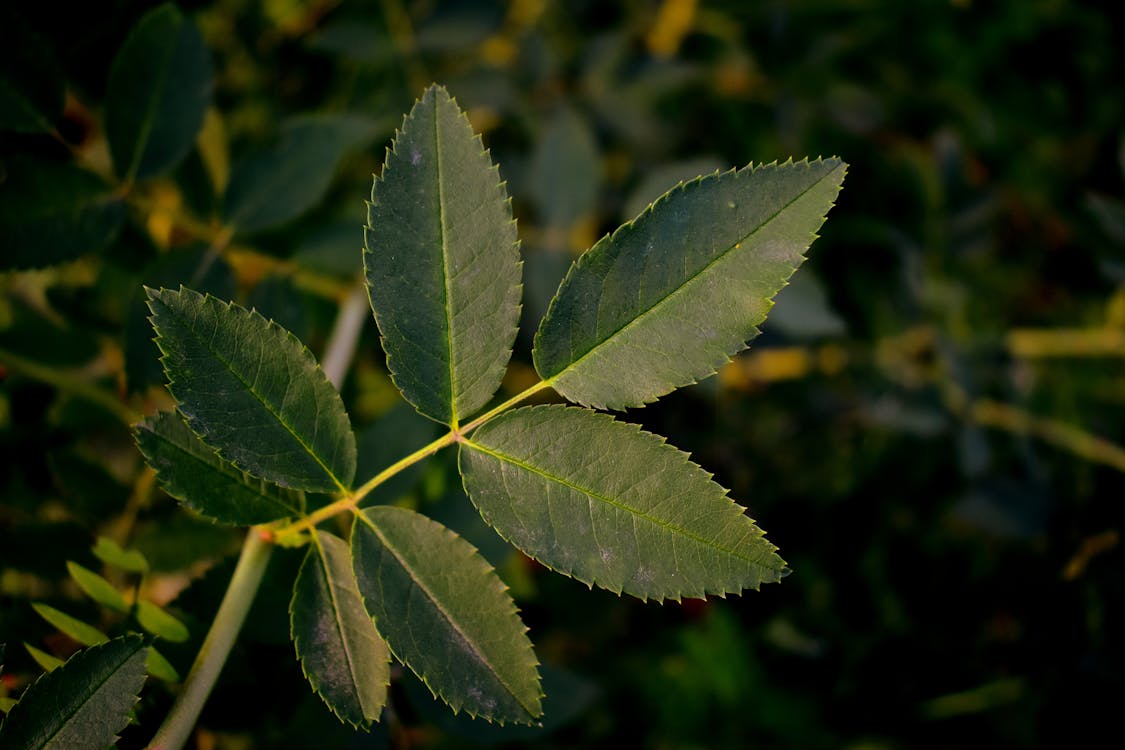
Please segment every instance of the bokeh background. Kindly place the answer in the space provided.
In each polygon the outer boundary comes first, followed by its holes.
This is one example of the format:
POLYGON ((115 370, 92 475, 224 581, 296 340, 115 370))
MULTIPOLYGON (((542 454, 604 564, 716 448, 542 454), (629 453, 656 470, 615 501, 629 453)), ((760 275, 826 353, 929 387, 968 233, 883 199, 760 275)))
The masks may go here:
MULTIPOLYGON (((447 456, 409 473, 380 493, 379 502, 407 502, 462 532, 492 560, 513 590, 547 672, 548 716, 543 729, 506 731, 454 718, 404 673, 392 689, 393 713, 370 737, 341 728, 305 684, 289 644, 286 605, 299 552, 279 552, 247 627, 202 718, 198 748, 464 747, 851 748, 1081 747, 1118 725, 1125 685, 1122 648, 1125 493, 1125 139, 1122 38, 1110 3, 1051 0, 838 0, 546 2, 220 0, 178 3, 205 43, 213 80, 211 105, 192 152, 171 172, 119 189, 102 125, 110 67, 128 32, 152 4, 116 1, 65 5, 17 0, 4 9, 4 75, 13 81, 33 70, 66 92, 53 134, 0 132, 0 237, 26 207, 28 175, 80 167, 120 213, 70 257, 0 274, 0 642, 8 642, 1 694, 15 695, 39 670, 21 642, 61 657, 77 648, 28 606, 42 600, 103 625, 107 617, 67 580, 66 560, 98 568, 89 550, 99 534, 142 550, 153 567, 143 592, 188 622, 193 639, 166 654, 185 673, 230 575, 239 533, 200 523, 152 486, 128 435, 128 415, 168 404, 140 296, 141 284, 190 285, 258 307, 321 352, 337 310, 359 277, 364 202, 396 125, 429 82, 446 84, 483 135, 513 198, 525 259, 525 320, 505 389, 512 394, 533 382, 529 337, 572 258, 680 180, 745 163, 838 154, 851 165, 844 189, 818 240, 753 345, 713 378, 626 415, 692 453, 765 528, 795 572, 780 584, 733 598, 655 606, 594 590, 544 570, 510 550, 475 517, 447 456), (225 233, 232 174, 288 210, 225 233), (335 127, 305 136, 292 118, 313 113, 335 127)), ((371 323, 343 391, 361 440, 361 474, 370 475, 434 434, 394 393, 371 323)), ((121 747, 141 746, 169 707, 171 690, 151 681, 121 747)), ((70 171, 33 196, 77 190, 70 171)))

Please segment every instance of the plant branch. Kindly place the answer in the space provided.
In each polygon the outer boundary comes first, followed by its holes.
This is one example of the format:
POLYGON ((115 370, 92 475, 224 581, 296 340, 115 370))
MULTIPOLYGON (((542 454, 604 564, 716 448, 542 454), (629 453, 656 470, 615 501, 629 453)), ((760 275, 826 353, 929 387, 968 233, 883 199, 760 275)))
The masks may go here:
POLYGON ((369 314, 368 302, 365 288, 361 283, 353 289, 344 301, 328 341, 322 363, 322 368, 329 380, 336 388, 340 390, 349 365, 352 360, 363 326, 369 314))
POLYGON ((25 376, 52 386, 61 391, 83 399, 102 407, 129 426, 143 417, 110 392, 91 383, 87 378, 75 373, 61 370, 29 360, 0 348, 0 368, 8 368, 25 376))
POLYGON ((147 750, 179 750, 185 744, 216 681, 250 608, 267 566, 273 547, 258 530, 251 530, 246 539, 234 573, 211 627, 180 693, 167 717, 147 750))

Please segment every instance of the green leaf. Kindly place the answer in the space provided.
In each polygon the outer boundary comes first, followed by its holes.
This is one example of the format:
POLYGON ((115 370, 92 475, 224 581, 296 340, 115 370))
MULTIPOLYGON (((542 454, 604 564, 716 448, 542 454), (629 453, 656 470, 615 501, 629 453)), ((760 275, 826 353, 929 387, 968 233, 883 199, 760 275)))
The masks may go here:
POLYGON ((135 427, 136 442, 147 461, 157 472, 157 479, 164 490, 201 515, 216 522, 240 525, 254 525, 303 514, 303 498, 299 492, 283 488, 247 474, 221 458, 194 433, 175 412, 163 412, 148 418, 135 427))
POLYGON ((225 199, 224 218, 241 232, 250 233, 278 226, 296 218, 314 206, 325 194, 339 163, 347 153, 368 143, 377 131, 375 122, 353 115, 315 115, 292 119, 283 126, 280 140, 276 145, 248 156, 233 167, 225 199))
POLYGON ((27 133, 50 132, 64 109, 64 79, 49 45, 28 26, 13 9, 6 5, 0 8, 0 48, 5 51, 0 57, 0 129, 27 133))
POLYGON ((136 618, 142 628, 151 634, 169 641, 177 643, 187 641, 190 636, 188 629, 182 622, 152 602, 145 600, 139 600, 137 604, 136 618))
POLYGON ((226 460, 248 473, 294 489, 329 492, 346 491, 355 473, 355 440, 341 399, 310 353, 292 334, 255 312, 181 287, 179 291, 147 289, 152 318, 170 388, 189 427, 226 460))
POLYGON ((808 162, 761 165, 706 177, 671 190, 637 218, 599 241, 572 266, 535 335, 534 361, 539 374, 569 400, 596 407, 617 409, 639 406, 713 373, 754 337, 777 292, 798 267, 841 186, 847 166, 837 158, 808 162))
POLYGON ((597 201, 601 164, 595 138, 585 120, 570 108, 560 107, 538 140, 528 171, 529 191, 535 202, 539 222, 548 227, 566 230, 593 211, 597 201))
POLYGON ((556 405, 514 409, 481 426, 461 447, 460 464, 466 489, 487 522, 515 546, 552 569, 615 592, 659 600, 732 593, 779 580, 788 570, 760 529, 688 455, 665 443, 665 439, 592 410, 556 405))
POLYGON ((4 250, 0 257, 0 270, 38 268, 72 260, 84 254, 100 251, 116 239, 124 218, 124 207, 121 201, 98 176, 71 165, 28 158, 13 158, 0 163, 0 234, 3 238, 4 250))
POLYGON ((83 591, 95 601, 103 606, 120 613, 128 612, 129 606, 120 592, 103 577, 72 561, 67 561, 67 568, 71 577, 83 591))
POLYGON ((126 180, 141 179, 159 174, 175 166, 190 150, 203 122, 204 113, 211 99, 212 68, 204 42, 192 23, 172 4, 166 3, 146 13, 129 35, 113 60, 106 93, 105 128, 117 175, 126 180))
POLYGON ((6 714, 15 706, 18 701, 15 699, 8 697, 0 697, 0 714, 6 714))
POLYGON ((62 665, 64 661, 33 646, 25 642, 24 645, 29 654, 38 665, 48 672, 52 671, 62 665))
POLYGON ((123 549, 114 541, 107 537, 98 537, 96 544, 92 549, 93 554, 104 563, 129 572, 144 574, 148 572, 148 564, 143 554, 133 549, 123 549))
POLYGON ((352 534, 352 556, 359 587, 367 609, 395 656, 413 671, 455 711, 502 722, 529 723, 541 714, 541 695, 536 658, 510 595, 493 569, 470 544, 440 524, 412 511, 390 506, 376 506, 357 515, 352 534))
POLYGON ((24 693, 0 726, 0 746, 8 750, 101 750, 114 744, 117 733, 126 726, 145 679, 146 650, 141 636, 127 635, 77 653, 58 669, 40 676, 24 693))
POLYGON ((521 264, 510 202, 495 166, 468 121, 445 89, 434 85, 418 100, 397 134, 380 177, 374 183, 365 234, 365 266, 369 293, 393 380, 407 399, 424 415, 453 426, 483 407, 497 390, 509 360, 519 318, 521 264))
POLYGON ((40 603, 33 603, 32 608, 49 623, 68 636, 82 645, 91 646, 106 642, 109 638, 99 630, 75 618, 47 605, 40 603))
POLYGON ((386 701, 390 675, 390 652, 363 605, 352 568, 348 545, 336 536, 322 532, 314 532, 309 550, 296 579, 290 610, 292 638, 303 670, 313 688, 340 720, 365 729, 378 720, 386 701))
POLYGON ((146 669, 149 675, 155 678, 172 683, 179 682, 180 676, 168 660, 159 652, 155 648, 150 646, 146 663, 146 669))

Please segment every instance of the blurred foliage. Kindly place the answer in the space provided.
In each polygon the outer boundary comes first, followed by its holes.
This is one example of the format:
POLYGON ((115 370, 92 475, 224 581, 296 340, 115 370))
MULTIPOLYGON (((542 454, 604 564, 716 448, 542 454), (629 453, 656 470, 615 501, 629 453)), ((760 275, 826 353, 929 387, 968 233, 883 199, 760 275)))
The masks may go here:
MULTIPOLYGON (((185 673, 229 576, 237 535, 199 523, 152 486, 126 425, 167 402, 140 302, 140 284, 189 285, 258 306, 321 351, 336 311, 359 279, 364 199, 400 115, 431 80, 446 84, 482 132, 513 197, 525 256, 525 313, 533 328, 572 257, 680 179, 753 161, 836 153, 851 163, 848 187, 794 284, 783 292, 762 336, 717 377, 629 415, 696 456, 764 526, 795 572, 780 585, 734 600, 651 607, 545 573, 480 526, 445 458, 424 465, 378 498, 415 503, 474 540, 514 590, 555 689, 544 732, 511 736, 439 715, 405 678, 392 688, 393 711, 368 740, 338 725, 304 684, 287 639, 285 584, 267 584, 200 723, 199 747, 477 747, 507 740, 531 747, 1015 748, 1081 746, 1112 725, 1125 685, 1121 532, 1125 509, 1125 106, 1117 79, 1125 64, 1109 4, 1030 0, 817 0, 512 3, 284 0, 179 3, 211 55, 213 97, 190 151, 173 171, 128 184, 117 182, 104 120, 113 59, 150 3, 117 1, 66 6, 16 0, 3 8, 0 127, 0 268, 39 268, 0 273, 0 643, 6 643, 0 698, 14 697, 40 671, 30 651, 64 659, 78 644, 40 619, 29 603, 46 600, 112 626, 67 576, 71 560, 122 586, 126 579, 88 552, 98 536, 142 551, 150 566, 140 597, 181 614, 191 639, 162 648, 175 670, 185 673), (262 214, 254 190, 286 188, 285 212, 262 214)), ((368 325, 343 393, 372 462, 401 456, 427 435, 388 383, 374 326, 368 325)), ((158 682, 148 687, 120 746, 141 746, 171 705, 172 689, 158 682)), ((521 337, 506 385, 514 394, 528 381, 530 339, 521 337)), ((299 557, 281 550, 270 567, 290 581, 299 557)))

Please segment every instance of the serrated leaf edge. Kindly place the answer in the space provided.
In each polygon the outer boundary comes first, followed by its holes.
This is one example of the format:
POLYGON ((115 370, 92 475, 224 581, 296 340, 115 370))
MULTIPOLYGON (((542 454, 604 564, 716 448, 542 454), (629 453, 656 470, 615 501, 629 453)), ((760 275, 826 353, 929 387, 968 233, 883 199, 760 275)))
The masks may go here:
MULTIPOLYGON (((571 264, 566 275, 553 296, 534 336, 532 357, 536 370, 544 380, 570 401, 591 408, 619 410, 647 405, 677 389, 695 384, 716 374, 719 368, 732 360, 733 356, 749 347, 746 342, 711 369, 653 396, 619 404, 606 404, 570 396, 555 385, 559 378, 600 347, 662 306, 682 289, 728 255, 732 249, 745 242, 813 188, 841 168, 846 176, 848 164, 835 156, 826 158, 818 157, 810 162, 807 157, 795 163, 791 156, 786 162, 751 163, 740 169, 719 170, 707 175, 702 175, 692 180, 680 182, 649 204, 638 216, 624 223, 600 239, 571 264), (645 220, 674 195, 694 189, 708 179, 718 179, 731 174, 736 180, 740 175, 770 168, 779 169, 804 165, 809 166, 834 160, 840 163, 787 203, 732 247, 716 257, 651 307, 643 311, 558 372, 548 377, 541 372, 536 357, 542 322, 551 316, 560 292, 583 262, 586 255, 605 243, 612 243, 621 235, 634 231, 638 222, 645 220)), ((766 301, 766 311, 772 309, 777 295, 788 284, 788 280, 801 264, 797 264, 783 281, 777 292, 766 301)), ((802 260, 819 235, 815 230, 810 235, 806 248, 801 254, 802 260)), ((836 205, 833 198, 821 216, 818 228, 826 220, 828 211, 836 205)), ((755 325, 751 331, 751 339, 759 335, 760 331, 755 325)))
MULTIPOLYGON (((519 615, 519 610, 509 592, 509 588, 475 546, 454 531, 426 516, 422 516, 441 527, 448 538, 462 541, 471 552, 468 558, 481 562, 486 569, 486 578, 495 582, 499 593, 508 594, 505 598, 511 604, 505 615, 516 618, 525 635, 530 631, 519 615)), ((405 659, 390 640, 384 639, 395 658, 410 669, 426 687, 434 697, 447 705, 455 715, 462 712, 474 719, 482 718, 491 723, 505 726, 506 720, 474 711, 465 705, 454 706, 449 699, 431 684, 430 680, 405 659)), ((407 566, 378 532, 375 525, 367 516, 367 512, 383 506, 377 506, 355 514, 356 522, 362 522, 378 535, 381 542, 395 557, 403 567, 407 566)), ((526 651, 530 656, 527 665, 535 669, 539 701, 545 697, 542 687, 542 680, 538 669, 540 663, 528 638, 526 651)), ((438 606, 439 611, 469 645, 474 644, 455 624, 426 587, 422 586, 426 596, 438 606)), ((528 722, 513 720, 509 723, 520 725, 533 725, 535 720, 542 716, 541 704, 538 714, 534 714, 516 697, 530 718, 528 722)), ((504 685, 514 698, 515 694, 496 673, 491 664, 474 646, 474 650, 481 662, 487 665, 500 684, 504 685)), ((369 615, 371 611, 361 588, 360 594, 369 615)), ((374 621, 378 630, 378 620, 374 621)))
MULTIPOLYGON (((368 731, 373 723, 379 723, 379 716, 357 722, 343 715, 337 707, 330 702, 321 690, 319 680, 306 667, 300 644, 301 640, 294 629, 294 616, 297 603, 297 593, 296 582, 300 580, 307 566, 315 554, 324 563, 324 554, 317 535, 321 533, 314 530, 308 552, 303 560, 294 583, 294 591, 288 608, 290 624, 290 632, 299 664, 302 672, 312 687, 314 692, 340 721, 362 731, 368 731)), ((325 580, 332 599, 334 612, 338 612, 340 608, 336 604, 336 594, 326 574, 325 580)), ((346 642, 341 629, 336 628, 342 642, 346 642)), ((389 645, 381 634, 377 635, 388 647, 388 653, 390 653, 389 645)), ((348 652, 349 671, 351 671, 352 660, 350 652, 348 652)), ((356 699, 362 710, 362 703, 357 694, 356 699)), ((322 570, 326 572, 328 565, 322 563, 322 570)), ((390 681, 385 685, 389 688, 390 681)), ((380 713, 386 704, 386 699, 380 713)), ((360 592, 361 604, 363 599, 360 592)), ((338 622, 339 618, 333 618, 338 622)))
MULTIPOLYGON (((584 583, 592 589, 595 585, 618 596, 625 594, 640 600, 661 603, 665 601, 679 602, 684 598, 703 598, 714 595, 724 598, 729 594, 739 595, 748 588, 759 591, 761 583, 776 583, 791 572, 786 562, 777 554, 778 547, 765 538, 766 533, 746 512, 746 508, 733 500, 729 495, 729 490, 713 480, 714 475, 692 460, 690 454, 670 444, 664 436, 644 430, 641 426, 616 419, 613 415, 578 406, 551 404, 523 407, 506 413, 511 414, 530 409, 562 409, 587 412, 601 419, 632 428, 636 433, 673 452, 688 470, 695 472, 722 490, 721 498, 725 500, 755 527, 757 537, 766 543, 782 566, 775 571, 775 579, 764 575, 758 585, 736 589, 720 588, 705 588, 699 592, 679 592, 665 596, 640 596, 624 591, 622 587, 578 575, 575 571, 551 564, 525 552, 530 557, 548 569, 584 583)), ((488 525, 508 543, 522 551, 521 547, 496 527, 474 502, 474 506, 488 525)), ((477 450, 500 460, 508 459, 465 438, 461 447, 477 450)), ((677 529, 676 531, 707 545, 749 562, 754 562, 705 540, 677 529)), ((588 496, 596 496, 589 491, 571 484, 559 482, 588 496)), ((644 516, 627 507, 614 503, 608 503, 637 515, 644 516)), ((461 470, 463 488, 466 495, 472 497, 461 470)), ((554 480, 551 476, 535 470, 538 475, 554 480)), ((522 468, 534 468, 509 460, 522 468)), ((645 517, 669 529, 667 524, 645 517)), ((597 495, 597 499, 602 500, 603 496, 597 495)))
MULTIPOLYGON (((133 426, 134 441, 149 467, 155 472, 162 489, 168 494, 200 517, 216 524, 241 526, 246 524, 236 523, 213 515, 178 491, 171 487, 164 479, 161 471, 154 466, 154 457, 142 446, 139 436, 140 430, 146 430, 195 461, 202 461, 170 441, 162 438, 153 427, 156 419, 163 415, 168 415, 172 418, 180 419, 191 433, 202 440, 201 436, 190 426, 177 409, 171 412, 161 412, 147 417, 133 426)), ((302 491, 284 487, 269 480, 246 472, 219 454, 220 453, 204 441, 205 446, 214 453, 221 465, 211 467, 234 480, 246 485, 246 477, 289 492, 303 493, 302 491), (237 476, 227 471, 227 467, 239 474, 237 476)), ((282 503, 282 507, 289 508, 293 513, 273 520, 278 520, 305 513, 303 503, 296 509, 282 503)), ((278 504, 263 493, 258 493, 265 499, 278 504)), ((303 499, 303 495, 298 498, 303 499)))
MULTIPOLYGON (((469 129, 480 150, 490 165, 488 169, 495 177, 508 215, 512 217, 505 224, 505 228, 512 227, 515 239, 512 246, 517 258, 517 268, 520 281, 517 285, 518 299, 514 325, 511 330, 505 353, 504 366, 500 368, 501 376, 510 361, 522 316, 524 287, 523 280, 522 242, 518 235, 517 224, 512 207, 512 198, 507 189, 508 182, 501 177, 498 164, 492 159, 491 150, 484 145, 482 135, 474 131, 465 111, 445 87, 438 84, 431 84, 415 102, 410 111, 403 116, 401 125, 395 130, 390 146, 386 147, 382 171, 374 179, 370 200, 365 201, 368 211, 376 204, 375 192, 384 182, 384 173, 391 156, 399 156, 398 147, 399 140, 415 107, 432 91, 436 97, 439 92, 443 93, 457 110, 460 118, 469 129)), ((387 369, 391 379, 401 395, 424 416, 444 425, 456 427, 460 418, 468 419, 481 411, 487 403, 468 413, 460 415, 456 413, 456 395, 454 391, 452 371, 450 375, 450 418, 449 422, 422 411, 406 394, 398 380, 398 372, 383 333, 384 326, 371 294, 371 285, 365 283, 369 303, 379 330, 380 346, 386 354, 387 369)), ((445 270, 447 266, 443 244, 443 277, 446 300, 445 310, 450 352, 450 371, 453 367, 452 346, 452 327, 448 302, 449 280, 445 270)), ((363 258, 364 279, 368 277, 368 255, 372 252, 367 248, 365 239, 363 258)), ((365 223, 367 230, 376 231, 370 225, 365 223)), ((487 373, 479 373, 476 379, 483 378, 487 373)), ((442 221, 443 238, 446 231, 442 221)))
MULTIPOLYGON (((117 641, 135 640, 141 643, 139 651, 145 651, 149 648, 145 644, 142 636, 135 634, 126 634, 117 638, 99 643, 77 651, 55 669, 63 669, 73 661, 87 654, 96 649, 103 649, 112 645, 117 641)), ((54 674, 54 669, 42 673, 27 687, 21 695, 16 707, 26 699, 29 694, 34 695, 31 691, 41 684, 45 680, 51 679, 54 674)), ((134 706, 138 704, 140 699, 139 692, 144 683, 144 679, 147 675, 147 668, 133 701, 134 706)), ((0 739, 3 739, 3 732, 11 713, 10 711, 4 721, 0 723, 0 739)), ((119 669, 123 664, 134 656, 137 652, 135 651, 123 660, 115 669, 119 669)), ((114 744, 119 737, 120 729, 114 735, 112 740, 114 744)), ((104 681, 100 684, 104 685, 104 681)))
MULTIPOLYGON (((164 287, 155 290, 147 285, 143 287, 147 297, 146 303, 152 314, 147 318, 156 333, 152 340, 161 352, 160 360, 168 380, 168 389, 175 399, 174 390, 175 382, 168 370, 164 360, 169 356, 162 344, 162 337, 154 321, 156 314, 151 305, 154 293, 166 292, 173 293, 189 293, 205 302, 212 300, 227 309, 266 322, 267 328, 276 329, 285 334, 285 338, 296 343, 299 348, 299 355, 313 365, 314 377, 318 374, 329 385, 339 398, 339 393, 331 383, 315 356, 299 338, 272 319, 267 319, 254 308, 246 308, 232 301, 224 301, 208 293, 202 294, 181 284, 178 290, 171 290, 164 287)), ((321 460, 320 456, 315 452, 263 401, 259 400, 262 404, 306 451, 313 457, 326 474, 336 485, 339 492, 346 494, 354 476, 343 482, 321 460)), ((250 475, 284 487, 288 486, 241 466, 225 456, 222 450, 212 445, 204 435, 194 429, 185 417, 184 423, 223 460, 250 475)), ((348 432, 352 432, 350 419, 341 402, 342 413, 347 423, 348 432)), ((183 403, 177 398, 177 404, 183 403)))

